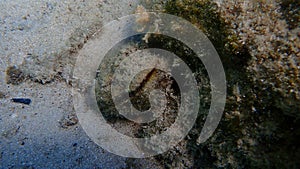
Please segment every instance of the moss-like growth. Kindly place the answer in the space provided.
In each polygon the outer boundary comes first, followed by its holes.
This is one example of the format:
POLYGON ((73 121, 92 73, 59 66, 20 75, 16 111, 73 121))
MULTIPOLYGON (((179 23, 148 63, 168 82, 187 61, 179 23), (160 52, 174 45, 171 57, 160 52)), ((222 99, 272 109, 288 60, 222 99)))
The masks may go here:
POLYGON ((284 17, 286 19, 290 29, 294 29, 295 28, 300 27, 300 1, 298 0, 281 0, 280 5, 281 5, 281 9, 284 17))
POLYGON ((19 85, 19 84, 23 82, 26 78, 25 74, 17 67, 15 66, 10 66, 12 67, 8 67, 6 71, 6 80, 7 84, 19 85))
MULTIPOLYGON (((238 2, 234 4, 229 0, 231 6, 222 8, 210 0, 167 0, 165 4, 165 12, 185 18, 203 31, 212 42, 220 56, 224 66, 226 75, 228 92, 227 103, 222 120, 211 139, 203 144, 198 145, 196 142, 201 130, 210 105, 210 87, 205 69, 201 62, 190 49, 180 42, 169 37, 154 35, 150 36, 147 44, 140 41, 109 55, 124 57, 138 49, 151 48, 160 48, 173 52, 187 63, 194 73, 201 89, 200 114, 194 127, 186 139, 173 149, 166 153, 155 158, 162 163, 165 168, 265 168, 299 168, 300 148, 298 144, 300 135, 299 104, 295 104, 294 96, 288 93, 288 89, 295 89, 299 82, 297 71, 297 65, 293 67, 285 64, 284 52, 290 55, 291 65, 297 50, 293 44, 287 39, 291 37, 285 33, 285 26, 280 19, 279 24, 274 24, 274 29, 263 22, 270 23, 279 17, 278 13, 272 13, 268 10, 276 8, 264 0, 250 1, 243 3, 238 2), (270 40, 266 42, 259 39, 263 37, 271 39, 273 36, 280 40, 270 40), (286 74, 288 78, 282 78, 286 74), (248 2, 251 6, 246 6, 248 2), (294 82, 294 87, 290 88, 294 82), (257 19, 256 14, 260 15, 257 19)), ((116 65, 115 57, 107 57, 106 63, 99 72, 107 76, 100 76, 99 86, 103 91, 96 91, 103 99, 97 99, 99 106, 108 109, 102 111, 106 119, 113 125, 117 120, 126 121, 122 117, 115 115, 116 110, 112 110, 114 106, 109 91, 108 85, 116 65)), ((150 127, 131 125, 137 130, 132 133, 137 137, 146 137, 160 130, 162 126, 157 126, 150 124, 150 127)))
MULTIPOLYGON (((265 72, 261 69, 255 71, 253 64, 259 65, 258 60, 268 57, 264 53, 273 49, 271 48, 261 52, 255 52, 254 44, 259 44, 257 39, 250 39, 242 43, 241 37, 237 33, 239 29, 238 21, 230 20, 221 14, 218 6, 210 0, 168 0, 165 7, 166 12, 186 19, 195 25, 205 33, 214 45, 220 56, 225 68, 228 85, 228 94, 227 103, 223 118, 217 130, 212 138, 207 142, 198 146, 195 141, 202 126, 202 121, 198 119, 193 131, 189 136, 187 144, 189 154, 193 156, 193 160, 192 168, 220 167, 225 168, 299 168, 300 148, 298 145, 300 133, 298 129, 300 125, 299 118, 299 106, 294 102, 284 95, 286 87, 284 81, 281 81, 277 88, 282 90, 274 90, 275 81, 270 78, 261 77, 261 75, 266 74, 271 77, 271 72, 267 68, 273 65, 274 72, 280 72, 280 66, 274 66, 275 62, 269 61, 265 63, 266 67, 265 72), (261 79, 263 83, 257 83, 261 79), (290 149, 294 150, 292 153, 290 149)), ((258 1, 253 3, 254 13, 249 14, 255 18, 255 12, 268 13, 269 6, 266 1, 258 1), (256 6, 262 7, 258 10, 256 6)), ((243 8, 236 3, 228 9, 236 19, 243 12, 243 8)), ((158 157, 160 160, 169 161, 171 166, 175 158, 171 151, 164 156, 158 157)), ((250 29, 260 31, 260 25, 250 25, 250 29)), ((277 55, 277 59, 283 53, 274 51, 272 55, 277 55)), ((291 53, 292 48, 286 48, 285 52, 291 53)), ((290 72, 289 67, 285 67, 283 72, 290 72)), ((247 36, 253 36, 251 30, 247 36)), ((181 159, 188 159, 183 154, 181 159)), ((290 80, 294 80, 291 76, 290 80)), ((279 41, 277 45, 281 44, 279 41)))
POLYGON ((242 66, 246 64, 249 59, 247 56, 247 52, 243 45, 238 42, 237 36, 230 31, 228 26, 225 21, 221 18, 216 4, 209 0, 197 0, 199 1, 191 0, 184 0, 180 1, 176 0, 167 1, 165 9, 166 9, 166 12, 183 18, 189 21, 203 31, 211 41, 214 45, 219 54, 222 58, 225 67, 228 66, 226 63, 236 63, 236 65, 242 66), (239 57, 234 57, 234 55, 239 55, 239 57))

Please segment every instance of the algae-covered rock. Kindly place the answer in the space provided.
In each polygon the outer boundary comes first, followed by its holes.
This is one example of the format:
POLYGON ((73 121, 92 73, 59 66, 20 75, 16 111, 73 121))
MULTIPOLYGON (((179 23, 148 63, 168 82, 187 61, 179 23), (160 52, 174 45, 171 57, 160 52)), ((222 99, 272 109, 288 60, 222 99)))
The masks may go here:
MULTIPOLYGON (((182 17, 190 21, 205 33, 217 49, 225 68, 228 85, 228 93, 226 109, 222 120, 217 130, 211 139, 204 144, 198 145, 194 140, 201 129, 200 119, 187 139, 187 150, 193 158, 191 168, 219 167, 224 168, 299 168, 300 148, 298 144, 300 132, 300 105, 299 94, 300 77, 299 73, 300 65, 300 41, 298 21, 299 17, 299 3, 292 1, 259 0, 253 1, 231 0, 168 0, 165 5, 165 12, 182 17)), ((167 153, 164 157, 176 159, 167 153)), ((185 159, 181 151, 176 158, 181 155, 185 159)), ((168 153, 172 154, 173 150, 168 153)))
MULTIPOLYGON (((156 158, 166 168, 299 168, 300 150, 299 143, 300 127, 299 66, 299 47, 300 41, 299 28, 295 26, 298 15, 297 1, 285 1, 257 0, 253 1, 231 0, 169 0, 163 3, 159 1, 151 3, 145 0, 145 6, 184 18, 192 23, 205 33, 217 50, 224 65, 228 89, 226 106, 222 120, 214 134, 206 143, 198 144, 196 140, 199 136, 210 105, 210 85, 205 68, 200 60, 195 59, 194 53, 178 41, 168 37, 156 35, 147 36, 147 43, 139 41, 127 46, 118 46, 117 50, 111 52, 104 60, 104 64, 99 67, 98 85, 96 91, 98 104, 107 121, 121 133, 134 137, 148 137, 161 131, 171 123, 173 116, 168 120, 159 123, 137 125, 129 122, 118 114, 111 97, 110 86, 114 71, 119 65, 122 60, 140 49, 149 48, 160 48, 173 52, 186 62, 194 72, 199 85, 201 102, 200 111, 197 121, 190 133, 185 139, 172 149, 156 158), (291 9, 292 19, 286 17, 291 9)), ((143 96, 142 90, 134 90, 133 95, 138 93, 139 97, 133 97, 131 101, 139 105, 138 101, 142 102, 142 107, 135 107, 141 110, 149 109, 148 95, 143 96)), ((138 86, 146 86, 152 83, 150 78, 159 79, 159 71, 149 70, 140 77, 149 76, 149 80, 137 80, 138 86)), ((149 92, 147 88, 143 91, 149 92)))

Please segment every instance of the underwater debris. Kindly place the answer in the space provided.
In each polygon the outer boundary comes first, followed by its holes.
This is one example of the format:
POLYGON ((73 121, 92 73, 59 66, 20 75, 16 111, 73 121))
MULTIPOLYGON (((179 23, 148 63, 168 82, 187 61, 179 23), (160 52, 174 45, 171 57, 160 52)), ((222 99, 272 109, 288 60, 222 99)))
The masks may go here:
POLYGON ((11 99, 11 100, 16 103, 21 103, 26 105, 30 105, 31 101, 31 99, 25 98, 15 98, 11 99))

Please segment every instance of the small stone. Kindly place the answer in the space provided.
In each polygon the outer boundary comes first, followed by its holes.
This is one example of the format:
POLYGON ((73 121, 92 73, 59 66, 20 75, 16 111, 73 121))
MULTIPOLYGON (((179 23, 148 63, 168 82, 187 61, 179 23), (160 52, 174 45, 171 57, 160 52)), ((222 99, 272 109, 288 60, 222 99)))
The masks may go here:
POLYGON ((5 97, 6 95, 2 92, 0 92, 0 99, 6 98, 5 97))
POLYGON ((19 141, 19 144, 23 146, 24 144, 25 146, 25 142, 23 141, 19 141))
POLYGON ((60 121, 60 126, 65 129, 66 129, 77 124, 78 123, 78 119, 76 115, 75 114, 71 114, 66 116, 60 121))

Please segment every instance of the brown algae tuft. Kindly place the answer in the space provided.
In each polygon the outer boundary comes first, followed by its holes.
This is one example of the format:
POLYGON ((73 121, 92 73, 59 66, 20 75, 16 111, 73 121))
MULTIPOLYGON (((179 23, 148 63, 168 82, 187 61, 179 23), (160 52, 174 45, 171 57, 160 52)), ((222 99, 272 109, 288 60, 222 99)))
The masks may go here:
POLYGON ((16 66, 10 66, 12 67, 8 67, 6 71, 6 80, 7 84, 19 85, 21 83, 27 78, 24 77, 26 77, 22 71, 16 66))

